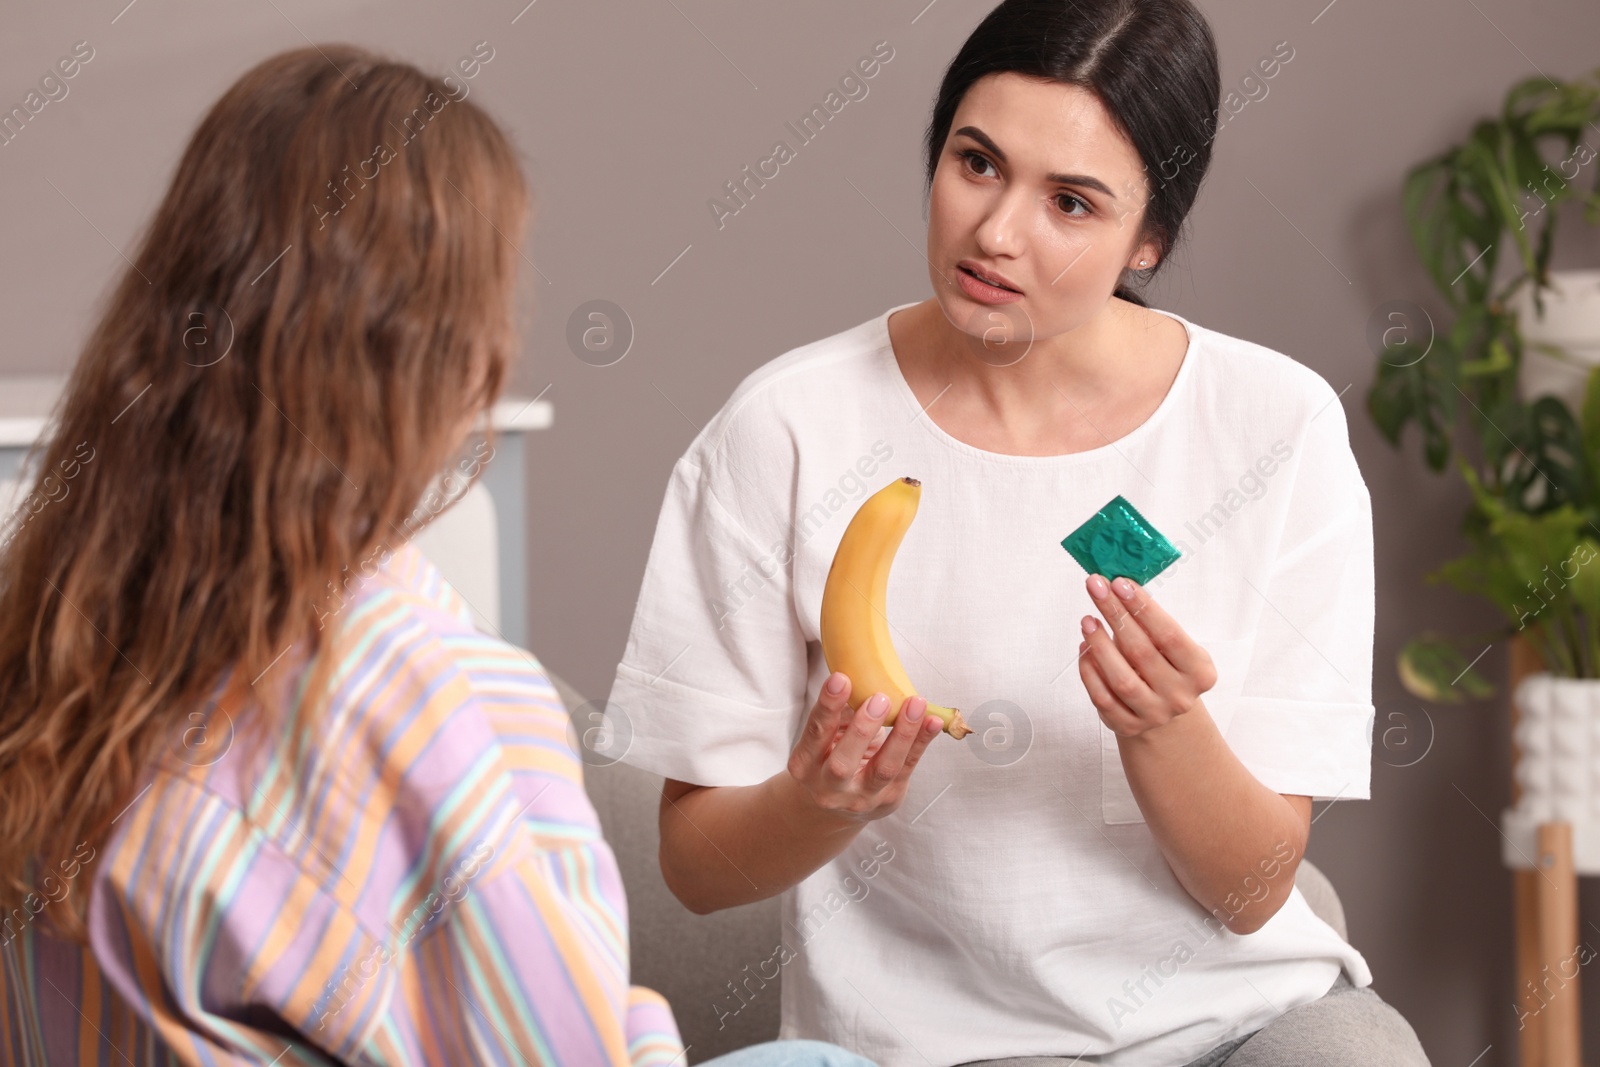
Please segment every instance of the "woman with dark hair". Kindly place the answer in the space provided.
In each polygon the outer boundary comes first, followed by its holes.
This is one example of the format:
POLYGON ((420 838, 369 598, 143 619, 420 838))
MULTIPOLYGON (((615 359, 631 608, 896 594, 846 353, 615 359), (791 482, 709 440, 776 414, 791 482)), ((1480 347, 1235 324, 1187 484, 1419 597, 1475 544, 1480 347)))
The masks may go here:
MULTIPOLYGON (((474 630, 471 611, 410 539, 491 461, 492 443, 471 433, 498 395, 517 351, 513 295, 529 196, 513 145, 459 83, 349 46, 325 45, 274 55, 244 74, 202 119, 144 238, 78 360, 43 452, 31 459, 35 506, 11 516, 0 572, 0 1064, 440 1064, 669 1065, 685 1054, 666 1001, 629 983, 628 918, 617 866, 586 795, 565 709, 536 657, 474 630)), ((865 1066, 859 1057, 813 1042, 772 1042, 723 1058, 720 1067, 865 1066)))
POLYGON ((663 775, 660 863, 668 886, 697 914, 783 893, 784 935, 761 977, 782 976, 782 1035, 827 1038, 891 1067, 936 1067, 995 1059, 1140 1065, 1426 1064, 1412 1028, 1373 991, 1366 960, 1313 911, 1293 883, 1309 837, 1312 800, 1369 797, 1374 583, 1370 503, 1336 394, 1321 377, 1281 353, 1145 306, 1132 285, 1168 261, 1210 161, 1220 93, 1215 41, 1189 0, 1005 0, 975 30, 947 69, 926 135, 930 298, 787 353, 747 376, 673 469, 608 710, 632 726, 626 760, 663 775), (921 504, 888 577, 886 616, 910 674, 938 704, 963 707, 973 735, 939 738, 944 712, 913 695, 896 708, 828 667, 820 648, 822 588, 856 503, 901 475, 921 479, 921 504), (1080 569, 1061 541, 1119 496, 1177 542, 1178 560, 1146 585, 1080 569))

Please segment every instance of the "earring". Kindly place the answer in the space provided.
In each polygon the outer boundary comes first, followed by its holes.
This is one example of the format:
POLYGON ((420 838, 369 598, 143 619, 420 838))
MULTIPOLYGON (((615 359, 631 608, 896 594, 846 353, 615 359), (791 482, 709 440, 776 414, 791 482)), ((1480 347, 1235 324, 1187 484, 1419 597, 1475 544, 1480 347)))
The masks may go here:
POLYGON ((1145 259, 1140 259, 1139 264, 1141 267, 1145 265, 1146 261, 1145 259))

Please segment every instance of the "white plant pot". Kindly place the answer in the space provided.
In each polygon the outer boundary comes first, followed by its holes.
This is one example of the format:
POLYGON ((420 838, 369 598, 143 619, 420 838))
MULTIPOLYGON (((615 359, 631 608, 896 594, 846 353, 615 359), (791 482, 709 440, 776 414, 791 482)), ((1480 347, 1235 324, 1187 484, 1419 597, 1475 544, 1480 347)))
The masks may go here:
POLYGON ((1519 715, 1513 737, 1519 751, 1513 775, 1521 790, 1516 804, 1502 812, 1502 861, 1508 868, 1532 868, 1537 854, 1537 828, 1542 822, 1563 821, 1572 825, 1575 868, 1579 874, 1600 874, 1600 679, 1573 679, 1540 672, 1525 677, 1512 693, 1519 715))
POLYGON ((1522 284, 1507 304, 1518 313, 1518 323, 1526 343, 1519 371, 1519 390, 1525 402, 1544 395, 1554 395, 1565 402, 1576 418, 1581 409, 1588 371, 1600 362, 1600 269, 1550 272, 1551 286, 1542 293, 1544 316, 1537 316, 1533 304, 1531 283, 1522 284), (1561 348, 1565 358, 1559 358, 1534 347, 1537 342, 1561 348))

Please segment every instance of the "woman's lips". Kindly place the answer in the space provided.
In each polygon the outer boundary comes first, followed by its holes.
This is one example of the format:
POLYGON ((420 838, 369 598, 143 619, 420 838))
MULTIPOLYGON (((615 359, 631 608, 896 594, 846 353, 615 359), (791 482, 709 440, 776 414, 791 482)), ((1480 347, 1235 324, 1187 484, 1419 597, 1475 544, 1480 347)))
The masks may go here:
POLYGON ((986 281, 966 265, 958 265, 956 276, 957 283, 964 293, 973 299, 986 304, 995 304, 1008 303, 1021 299, 1023 294, 1013 288, 1005 287, 986 281))

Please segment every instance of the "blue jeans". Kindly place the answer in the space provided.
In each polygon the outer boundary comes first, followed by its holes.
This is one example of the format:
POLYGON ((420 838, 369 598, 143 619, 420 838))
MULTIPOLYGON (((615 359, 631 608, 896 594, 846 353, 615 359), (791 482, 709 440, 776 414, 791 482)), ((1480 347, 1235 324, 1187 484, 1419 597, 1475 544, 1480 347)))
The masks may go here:
POLYGON ((873 1062, 833 1044, 816 1040, 797 1039, 770 1041, 743 1048, 703 1062, 695 1067, 878 1067, 873 1062))

